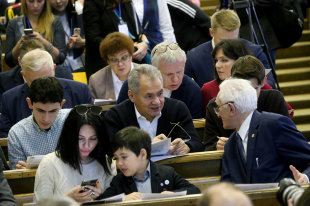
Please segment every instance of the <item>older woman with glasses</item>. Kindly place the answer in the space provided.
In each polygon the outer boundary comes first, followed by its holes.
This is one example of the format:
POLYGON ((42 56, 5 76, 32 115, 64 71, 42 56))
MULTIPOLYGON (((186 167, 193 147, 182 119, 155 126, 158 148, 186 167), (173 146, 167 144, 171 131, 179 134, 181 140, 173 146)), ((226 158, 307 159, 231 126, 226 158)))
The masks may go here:
POLYGON ((109 149, 109 139, 104 136, 106 133, 105 128, 100 119, 101 107, 89 105, 78 105, 73 108, 69 114, 66 120, 55 152, 49 154, 44 157, 39 166, 36 174, 35 183, 34 194, 36 201, 54 195, 66 195, 79 202, 84 202, 98 197, 104 190, 108 188, 113 176, 116 175, 116 168, 114 162, 107 156, 109 149), (93 184, 89 183, 81 185, 82 181, 88 181, 93 180, 93 184))
POLYGON ((90 76, 89 83, 89 88, 91 92, 93 99, 106 99, 115 100, 118 98, 120 90, 124 81, 127 79, 128 75, 132 68, 136 66, 137 64, 132 63, 132 56, 134 52, 134 44, 132 39, 125 35, 119 32, 114 32, 108 35, 107 35, 105 39, 101 41, 100 48, 100 54, 103 60, 107 62, 109 65, 98 71, 90 76))

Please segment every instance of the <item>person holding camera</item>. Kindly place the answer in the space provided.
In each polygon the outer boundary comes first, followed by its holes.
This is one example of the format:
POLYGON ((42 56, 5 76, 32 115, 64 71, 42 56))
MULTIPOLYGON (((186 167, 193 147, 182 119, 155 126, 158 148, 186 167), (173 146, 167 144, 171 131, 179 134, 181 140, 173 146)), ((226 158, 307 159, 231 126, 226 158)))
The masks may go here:
POLYGON ((21 10, 22 10, 23 15, 12 19, 9 21, 6 32, 6 44, 5 61, 9 67, 15 67, 18 63, 19 49, 20 45, 24 40, 33 39, 37 39, 43 44, 46 49, 52 56, 55 63, 59 64, 63 63, 66 57, 65 38, 65 34, 60 19, 52 14, 49 0, 21 0, 22 6, 21 10))
POLYGON ((107 155, 109 145, 107 141, 110 141, 105 136, 106 132, 99 116, 101 112, 101 107, 84 104, 73 107, 64 124, 55 152, 46 155, 41 162, 38 168, 35 179, 34 196, 36 201, 52 195, 66 195, 71 197, 78 202, 85 202, 97 198, 107 188, 108 188, 113 177, 116 173, 115 163, 107 155))
POLYGON ((85 56, 83 52, 85 47, 84 29, 83 22, 83 15, 78 15, 73 4, 71 0, 50 0, 52 8, 52 12, 56 15, 60 17, 64 30, 66 38, 67 49, 68 47, 66 59, 63 65, 66 68, 71 72, 80 69, 84 69, 85 56))

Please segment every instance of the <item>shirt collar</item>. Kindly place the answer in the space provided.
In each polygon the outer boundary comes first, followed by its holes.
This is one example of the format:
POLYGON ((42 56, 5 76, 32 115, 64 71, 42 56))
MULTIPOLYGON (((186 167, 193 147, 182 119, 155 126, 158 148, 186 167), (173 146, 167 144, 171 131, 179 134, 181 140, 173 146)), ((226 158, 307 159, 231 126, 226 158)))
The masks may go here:
POLYGON ((150 177, 150 162, 149 160, 148 165, 144 174, 144 180, 139 180, 137 177, 137 175, 134 175, 133 178, 135 182, 138 182, 143 183, 149 179, 150 177))
POLYGON ((164 96, 168 98, 170 98, 172 93, 172 91, 165 88, 163 88, 164 96))
POLYGON ((243 122, 239 130, 238 129, 238 133, 243 141, 245 140, 243 139, 245 139, 249 129, 252 117, 254 111, 252 111, 246 118, 243 122))
MULTIPOLYGON (((137 109, 135 104, 134 103, 135 112, 137 119, 142 119, 148 121, 143 115, 141 115, 137 109)), ((160 114, 155 117, 152 122, 157 119, 161 117, 162 113, 160 111, 160 114)))
POLYGON ((214 48, 215 47, 214 38, 212 38, 212 48, 214 48))

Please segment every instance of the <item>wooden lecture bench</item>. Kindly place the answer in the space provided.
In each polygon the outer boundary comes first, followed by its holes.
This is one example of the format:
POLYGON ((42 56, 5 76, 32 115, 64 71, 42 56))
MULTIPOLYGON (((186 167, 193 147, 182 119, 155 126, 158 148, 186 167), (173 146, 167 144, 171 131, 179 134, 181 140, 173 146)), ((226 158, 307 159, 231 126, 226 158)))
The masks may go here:
MULTIPOLYGON (((107 204, 96 204, 96 205, 114 206, 159 206, 157 205, 164 206, 169 206, 173 205, 184 206, 197 206, 198 201, 201 197, 203 195, 199 194, 194 194, 196 195, 190 195, 179 197, 165 198, 161 199, 145 200, 142 201, 140 200, 124 202, 120 202, 107 204)), ((281 206, 281 205, 278 201, 276 196, 279 188, 272 188, 274 189, 270 189, 254 190, 244 192, 250 197, 250 198, 253 202, 253 206, 281 206)), ((309 185, 306 185, 302 187, 306 188, 305 189, 309 187, 309 185)), ((95 204, 95 203, 93 204, 89 203, 86 205, 95 205, 95 204)))

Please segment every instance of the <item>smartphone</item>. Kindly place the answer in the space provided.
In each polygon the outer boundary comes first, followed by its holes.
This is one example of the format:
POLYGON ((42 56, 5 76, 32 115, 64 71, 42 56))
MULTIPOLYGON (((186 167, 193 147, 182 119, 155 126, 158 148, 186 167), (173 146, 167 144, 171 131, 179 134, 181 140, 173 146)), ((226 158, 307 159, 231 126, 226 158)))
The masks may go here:
POLYGON ((74 34, 76 35, 80 35, 81 31, 80 28, 74 28, 74 34))
POLYGON ((33 33, 33 29, 31 28, 26 28, 28 29, 24 29, 24 34, 27 35, 32 34, 33 33))
POLYGON ((86 180, 88 181, 83 180, 81 184, 81 186, 85 186, 89 185, 95 187, 96 185, 96 183, 98 179, 95 179, 91 180, 86 180))

